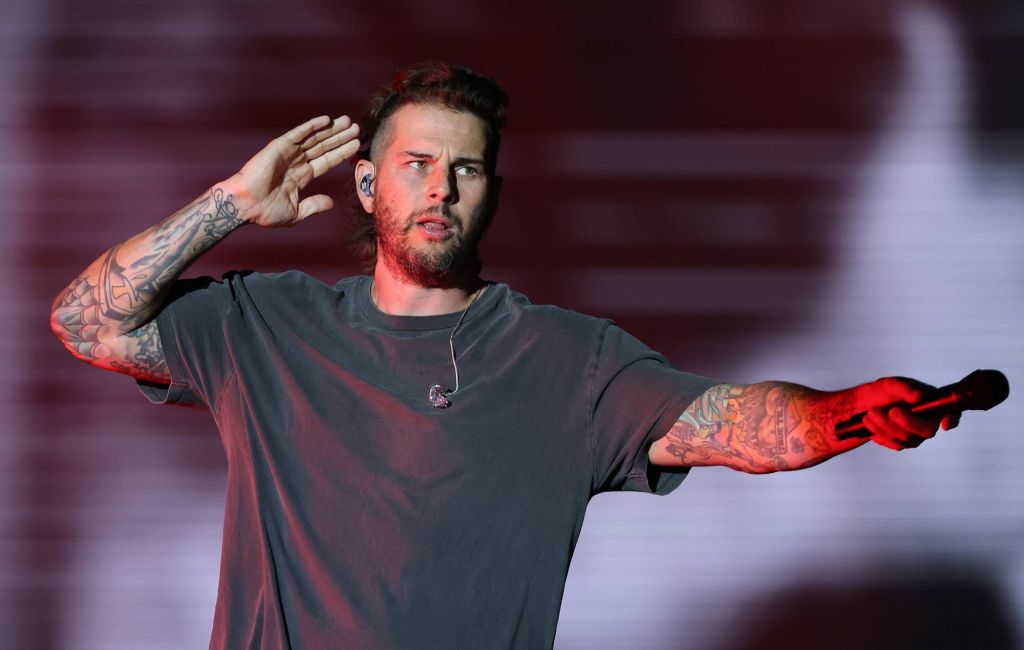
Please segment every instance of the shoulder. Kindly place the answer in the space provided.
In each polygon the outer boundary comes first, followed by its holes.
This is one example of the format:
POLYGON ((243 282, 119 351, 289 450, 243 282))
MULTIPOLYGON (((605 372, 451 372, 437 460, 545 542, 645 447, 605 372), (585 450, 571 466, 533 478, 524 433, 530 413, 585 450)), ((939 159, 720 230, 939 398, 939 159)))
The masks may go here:
POLYGON ((607 331, 614 326, 611 320, 586 314, 564 307, 548 304, 535 304, 525 295, 511 288, 507 284, 493 284, 491 289, 497 292, 497 309, 512 324, 518 329, 536 333, 550 339, 563 342, 570 341, 575 344, 585 343, 597 347, 607 331))
POLYGON ((173 287, 165 306, 175 305, 175 309, 180 309, 182 305, 190 305, 190 310, 203 309, 214 312, 222 317, 231 312, 243 314, 258 313, 265 317, 279 313, 283 318, 309 315, 313 312, 330 311, 346 294, 346 289, 355 278, 349 278, 333 284, 329 284, 309 274, 295 270, 270 273, 248 270, 233 270, 223 274, 219 280, 208 276, 178 280, 173 287))
POLYGON ((226 272, 222 277, 221 283, 235 294, 243 293, 255 299, 273 298, 286 302, 305 299, 318 295, 335 294, 351 288, 359 276, 344 279, 332 284, 299 270, 266 273, 252 270, 226 272))
POLYGON ((575 349, 583 349, 600 360, 601 364, 610 367, 620 367, 640 361, 651 361, 659 365, 670 365, 668 359, 618 325, 612 319, 585 314, 568 308, 552 305, 534 304, 524 295, 505 286, 508 292, 509 311, 521 322, 530 325, 527 330, 540 332, 544 337, 554 340, 559 345, 572 344, 575 349))
POLYGON ((228 283, 269 290, 291 290, 301 287, 331 287, 320 279, 302 271, 294 270, 266 273, 253 270, 228 271, 222 276, 222 280, 228 283))

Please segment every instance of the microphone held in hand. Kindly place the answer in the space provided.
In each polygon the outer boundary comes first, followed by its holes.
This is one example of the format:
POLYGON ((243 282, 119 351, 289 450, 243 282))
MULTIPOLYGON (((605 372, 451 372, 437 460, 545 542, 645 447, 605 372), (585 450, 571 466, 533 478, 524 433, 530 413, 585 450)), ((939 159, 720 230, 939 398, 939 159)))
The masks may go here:
MULTIPOLYGON (((949 414, 959 413, 965 410, 987 410, 1005 400, 1009 391, 1008 381, 1005 375, 997 370, 979 370, 973 372, 956 383, 938 388, 924 396, 921 401, 915 404, 897 403, 889 406, 906 406, 914 415, 931 419, 937 419, 949 414)), ((870 437, 871 433, 862 424, 867 412, 860 412, 846 420, 836 424, 834 432, 838 440, 870 437)))

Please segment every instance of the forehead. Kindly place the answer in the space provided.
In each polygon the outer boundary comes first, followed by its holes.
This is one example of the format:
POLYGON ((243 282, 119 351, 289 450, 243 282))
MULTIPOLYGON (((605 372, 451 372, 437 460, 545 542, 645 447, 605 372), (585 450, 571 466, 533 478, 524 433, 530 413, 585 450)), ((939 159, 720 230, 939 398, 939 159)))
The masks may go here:
POLYGON ((384 155, 392 155, 407 151, 439 155, 445 151, 453 156, 483 158, 487 143, 485 122, 472 113, 455 111, 441 106, 422 104, 408 104, 399 108, 388 118, 386 127, 388 144, 384 155))

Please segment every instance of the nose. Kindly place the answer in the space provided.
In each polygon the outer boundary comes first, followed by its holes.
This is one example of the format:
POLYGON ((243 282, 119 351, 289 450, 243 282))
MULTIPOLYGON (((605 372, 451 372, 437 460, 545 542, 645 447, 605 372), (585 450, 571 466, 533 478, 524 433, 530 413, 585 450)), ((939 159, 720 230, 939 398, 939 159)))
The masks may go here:
POLYGON ((458 199, 457 184, 452 171, 443 165, 437 165, 434 170, 430 178, 429 189, 429 197, 432 203, 455 203, 458 199))

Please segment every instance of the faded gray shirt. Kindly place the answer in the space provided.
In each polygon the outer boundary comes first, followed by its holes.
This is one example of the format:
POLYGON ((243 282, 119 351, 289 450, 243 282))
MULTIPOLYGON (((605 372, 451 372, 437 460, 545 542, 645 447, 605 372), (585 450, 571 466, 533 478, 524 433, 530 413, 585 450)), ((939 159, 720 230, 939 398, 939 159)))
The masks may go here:
POLYGON ((208 406, 219 428, 228 460, 227 497, 219 589, 211 643, 212 648, 549 648, 553 644, 565 579, 589 499, 602 491, 629 490, 667 494, 682 482, 685 471, 658 472, 648 466, 647 449, 713 381, 673 369, 664 358, 610 322, 552 306, 534 305, 504 284, 492 284, 470 308, 454 339, 461 384, 448 409, 434 409, 427 397, 431 384, 455 385, 448 340, 460 313, 416 318, 386 315, 372 306, 367 276, 350 277, 331 286, 298 271, 279 274, 229 273, 219 282, 210 278, 180 281, 157 319, 173 383, 168 386, 141 385, 154 402, 208 406))

